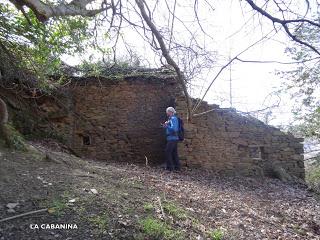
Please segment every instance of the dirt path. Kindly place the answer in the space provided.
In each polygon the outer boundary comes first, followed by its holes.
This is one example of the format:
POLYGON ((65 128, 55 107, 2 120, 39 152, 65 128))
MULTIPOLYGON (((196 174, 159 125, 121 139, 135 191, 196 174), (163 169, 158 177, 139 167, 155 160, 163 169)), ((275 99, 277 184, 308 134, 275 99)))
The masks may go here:
POLYGON ((47 149, 38 145, 37 148, 27 153, 11 152, 0 148, 0 219, 39 209, 48 208, 48 211, 14 219, 0 223, 0 240, 17 239, 131 239, 320 239, 320 204, 313 195, 301 186, 284 184, 277 180, 265 179, 214 177, 202 172, 185 170, 180 173, 168 173, 160 169, 131 165, 106 164, 102 162, 86 161, 75 157, 69 154, 47 149), (10 211, 7 203, 18 203, 10 211), (70 228, 74 229, 58 229, 62 227, 70 228))

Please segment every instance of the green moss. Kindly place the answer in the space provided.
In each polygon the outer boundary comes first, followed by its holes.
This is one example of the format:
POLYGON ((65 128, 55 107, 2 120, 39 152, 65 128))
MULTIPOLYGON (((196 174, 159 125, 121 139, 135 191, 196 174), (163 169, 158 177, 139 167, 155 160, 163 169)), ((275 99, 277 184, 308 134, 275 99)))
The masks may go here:
POLYGON ((24 138, 22 136, 10 123, 3 125, 2 133, 4 137, 4 141, 7 147, 21 151, 27 151, 27 149, 24 138))

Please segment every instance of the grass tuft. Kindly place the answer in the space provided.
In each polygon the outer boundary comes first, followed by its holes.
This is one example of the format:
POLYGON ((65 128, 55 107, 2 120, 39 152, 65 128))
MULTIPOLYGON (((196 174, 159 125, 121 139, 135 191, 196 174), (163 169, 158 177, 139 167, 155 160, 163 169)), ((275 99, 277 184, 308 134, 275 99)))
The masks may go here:
POLYGON ((143 205, 145 211, 148 212, 152 212, 150 211, 154 210, 154 208, 152 204, 153 203, 145 203, 144 206, 143 205))
POLYGON ((102 214, 104 215, 98 215, 90 217, 89 218, 89 223, 90 221, 93 225, 97 226, 100 231, 104 231, 107 228, 108 224, 108 218, 106 214, 102 214))
POLYGON ((187 218, 187 214, 185 210, 181 208, 172 202, 165 202, 163 205, 163 210, 172 216, 177 218, 181 220, 183 220, 187 218))
POLYGON ((49 210, 50 209, 52 213, 58 216, 59 216, 63 215, 65 210, 67 207, 67 206, 66 202, 62 199, 54 199, 50 205, 50 206, 49 210))
POLYGON ((223 230, 217 229, 214 230, 209 233, 209 235, 211 240, 222 240, 224 235, 222 231, 223 230))
POLYGON ((167 224, 157 219, 150 217, 148 217, 140 222, 141 227, 143 231, 146 235, 152 239, 159 239, 176 240, 180 240, 184 239, 183 235, 180 231, 171 229, 167 224))

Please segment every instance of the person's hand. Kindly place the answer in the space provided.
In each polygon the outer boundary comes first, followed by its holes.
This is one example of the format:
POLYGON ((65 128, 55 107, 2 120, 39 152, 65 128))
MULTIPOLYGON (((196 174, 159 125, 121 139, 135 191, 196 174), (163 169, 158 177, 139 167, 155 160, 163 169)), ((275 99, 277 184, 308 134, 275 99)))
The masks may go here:
POLYGON ((168 124, 168 121, 167 121, 163 123, 161 123, 161 126, 165 128, 168 124))

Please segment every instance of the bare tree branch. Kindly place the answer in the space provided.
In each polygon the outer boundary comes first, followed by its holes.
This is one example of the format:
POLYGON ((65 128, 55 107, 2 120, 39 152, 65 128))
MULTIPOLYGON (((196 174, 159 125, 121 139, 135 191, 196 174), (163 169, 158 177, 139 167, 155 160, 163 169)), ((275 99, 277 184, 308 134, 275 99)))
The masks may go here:
POLYGON ((246 1, 252 8, 260 13, 264 16, 271 20, 273 23, 277 23, 281 25, 289 37, 294 41, 298 43, 306 46, 311 49, 319 55, 320 55, 320 51, 310 44, 300 39, 291 32, 290 31, 288 25, 288 24, 293 23, 307 23, 309 24, 320 28, 320 24, 316 22, 307 19, 301 18, 303 19, 292 19, 288 20, 284 19, 280 19, 276 17, 273 16, 261 8, 256 5, 253 1, 254 0, 246 0, 246 1))
POLYGON ((186 83, 185 85, 186 80, 184 75, 177 64, 170 55, 162 36, 146 12, 145 7, 146 3, 142 0, 136 0, 137 5, 139 8, 142 16, 145 21, 151 30, 153 35, 155 36, 159 45, 163 56, 166 60, 169 65, 170 65, 174 68, 177 75, 177 79, 181 85, 183 89, 184 94, 186 98, 187 107, 188 113, 188 119, 191 119, 191 101, 187 90, 186 83))
POLYGON ((84 16, 88 16, 88 17, 97 15, 97 14, 113 7, 110 4, 105 6, 98 9, 94 9, 90 10, 86 9, 86 6, 95 0, 73 0, 68 4, 64 2, 60 4, 55 6, 47 4, 40 0, 9 0, 16 6, 22 6, 20 7, 26 6, 30 8, 36 15, 39 21, 47 21, 50 17, 69 16, 78 16, 76 15, 84 16))
POLYGON ((192 114, 197 110, 203 100, 210 89, 212 85, 224 70, 225 69, 234 61, 237 60, 240 55, 247 51, 254 46, 268 37, 274 30, 271 31, 260 39, 249 46, 243 50, 234 57, 229 60, 226 64, 222 66, 218 72, 209 85, 202 97, 196 104, 192 110, 192 114))
POLYGON ((312 61, 320 59, 320 57, 317 57, 301 61, 286 62, 274 61, 270 60, 272 61, 260 60, 247 60, 241 59, 237 57, 236 59, 241 62, 246 63, 267 63, 265 64, 272 63, 281 64, 285 65, 298 64, 312 61))

